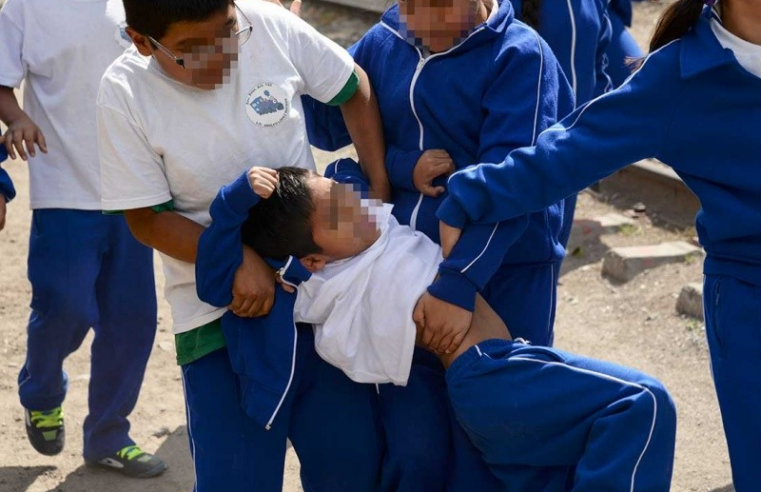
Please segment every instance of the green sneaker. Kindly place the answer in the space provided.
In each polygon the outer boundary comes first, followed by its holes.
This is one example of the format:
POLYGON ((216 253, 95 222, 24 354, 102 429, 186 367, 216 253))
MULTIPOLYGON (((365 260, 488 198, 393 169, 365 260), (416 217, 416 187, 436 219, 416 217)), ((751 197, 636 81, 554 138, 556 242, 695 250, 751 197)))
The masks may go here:
POLYGON ((61 406, 54 409, 45 411, 37 411, 25 409, 25 414, 26 430, 28 438, 35 450, 44 455, 51 456, 59 454, 64 449, 65 439, 65 433, 63 411, 61 406))
POLYGON ((86 461, 87 466, 103 468, 118 472, 124 475, 135 478, 151 478, 159 475, 165 471, 167 467, 161 459, 149 453, 142 451, 137 445, 131 445, 123 448, 114 454, 97 461, 86 461))

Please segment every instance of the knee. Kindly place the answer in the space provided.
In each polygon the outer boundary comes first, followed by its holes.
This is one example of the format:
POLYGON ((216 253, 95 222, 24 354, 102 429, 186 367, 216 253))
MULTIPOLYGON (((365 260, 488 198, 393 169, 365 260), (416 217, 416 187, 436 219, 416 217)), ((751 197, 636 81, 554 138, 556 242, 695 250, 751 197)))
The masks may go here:
POLYGON ((676 406, 670 394, 663 383, 653 378, 649 378, 640 384, 645 389, 655 406, 655 413, 660 425, 675 429, 677 416, 676 411, 676 406))
POLYGON ((95 300, 82 295, 80 290, 72 286, 64 287, 51 282, 46 282, 42 285, 34 285, 31 307, 40 316, 54 320, 58 324, 64 324, 72 326, 92 327, 98 322, 98 314, 95 300))

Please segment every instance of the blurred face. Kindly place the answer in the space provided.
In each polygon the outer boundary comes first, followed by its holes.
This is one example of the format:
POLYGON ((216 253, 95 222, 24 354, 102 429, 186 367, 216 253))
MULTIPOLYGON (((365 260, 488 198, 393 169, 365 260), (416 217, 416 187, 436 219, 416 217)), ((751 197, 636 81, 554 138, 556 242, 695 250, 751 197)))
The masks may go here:
POLYGON ((464 40, 479 21, 482 21, 484 4, 479 0, 399 0, 400 19, 402 26, 402 32, 406 32, 408 41, 418 47, 424 47, 433 52, 445 51, 455 46, 464 40))
POLYGON ((153 57, 167 75, 177 81, 187 85, 206 90, 212 90, 219 87, 228 81, 237 61, 239 44, 241 37, 234 34, 242 27, 239 22, 236 8, 231 3, 227 9, 219 12, 200 22, 180 22, 172 24, 163 38, 154 40, 129 28, 126 30, 142 55, 153 57))
POLYGON ((314 241, 323 251, 319 254, 310 255, 300 261, 311 271, 319 270, 327 263, 355 256, 370 247, 380 236, 380 231, 372 208, 383 204, 364 200, 352 185, 341 184, 324 177, 316 176, 310 179, 309 186, 315 205, 315 212, 312 220, 314 241))

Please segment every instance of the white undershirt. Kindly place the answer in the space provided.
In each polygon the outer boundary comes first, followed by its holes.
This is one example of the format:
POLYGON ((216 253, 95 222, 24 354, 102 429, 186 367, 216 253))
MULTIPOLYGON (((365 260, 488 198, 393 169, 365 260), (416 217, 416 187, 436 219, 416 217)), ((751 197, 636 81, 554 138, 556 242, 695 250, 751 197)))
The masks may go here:
POLYGON ((390 382, 402 386, 406 385, 411 367, 417 329, 412 318, 416 302, 434 280, 442 260, 441 248, 423 234, 399 224, 390 213, 391 207, 387 205, 376 213, 376 220, 381 228, 381 236, 373 245, 361 254, 346 260, 329 264, 299 286, 294 312, 295 321, 315 324, 315 348, 319 355, 328 362, 343 371, 356 382, 377 384, 390 382))
POLYGON ((711 21, 711 27, 720 44, 725 48, 731 50, 740 65, 746 70, 757 77, 761 78, 761 46, 746 41, 737 36, 726 29, 718 18, 713 17, 711 21))
MULTIPOLYGON (((176 82, 165 74, 153 58, 143 57, 132 47, 117 59, 106 72, 101 83, 97 110, 103 210, 123 210, 150 207, 172 201, 175 212, 206 227, 210 222, 209 207, 220 188, 253 166, 315 168, 307 136, 301 100, 302 93, 326 103, 339 94, 354 70, 354 61, 345 50, 281 7, 268 2, 253 0, 237 0, 237 4, 247 19, 240 18, 238 22, 252 22, 252 36, 240 49, 237 65, 226 84, 214 90, 205 91, 176 82)), ((218 319, 226 311, 199 301, 196 290, 194 265, 162 254, 166 282, 165 293, 172 310, 174 333, 183 333, 218 319)))

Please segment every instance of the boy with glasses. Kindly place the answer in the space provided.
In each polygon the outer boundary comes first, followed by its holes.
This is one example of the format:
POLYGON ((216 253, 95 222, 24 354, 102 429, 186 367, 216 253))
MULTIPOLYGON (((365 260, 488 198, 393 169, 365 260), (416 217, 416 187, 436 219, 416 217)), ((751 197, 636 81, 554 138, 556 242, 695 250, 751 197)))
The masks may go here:
POLYGON ((255 164, 271 168, 292 165, 312 170, 315 166, 306 134, 300 95, 305 94, 341 108, 376 195, 387 199, 388 191, 380 119, 367 77, 346 52, 281 7, 257 0, 234 2, 227 0, 125 0, 127 32, 135 44, 107 70, 100 87, 97 109, 104 209, 124 212, 135 238, 161 252, 166 278, 166 296, 172 309, 178 362, 182 370, 197 491, 280 491, 282 486, 286 437, 290 437, 300 460, 304 489, 319 492, 350 492, 375 491, 383 447, 375 416, 374 388, 357 385, 316 356, 311 327, 284 325, 252 353, 242 355, 258 367, 252 374, 234 371, 240 361, 231 361, 219 320, 229 310, 244 318, 268 313, 274 301, 274 271, 249 248, 241 253, 231 292, 223 292, 225 308, 212 306, 198 300, 194 266, 199 237, 210 222, 209 207, 219 188, 255 164))
POLYGON ((67 378, 62 366, 65 358, 80 347, 91 326, 94 330, 89 391, 89 414, 84 422, 84 460, 91 465, 105 467, 129 476, 153 477, 166 469, 162 460, 141 450, 130 437, 128 417, 136 404, 155 335, 157 317, 152 252, 133 238, 123 217, 102 215, 96 135, 95 102, 99 82, 108 65, 130 44, 123 34, 124 11, 120 0, 8 0, 0 12, 0 119, 9 127, 2 141, 10 156, 29 161, 32 219, 28 263, 28 274, 32 289, 26 360, 19 374, 19 396, 25 411, 27 435, 33 447, 43 455, 58 455, 64 447, 65 431, 62 405, 67 392, 67 378), (20 108, 13 91, 24 81, 24 110, 20 108))

